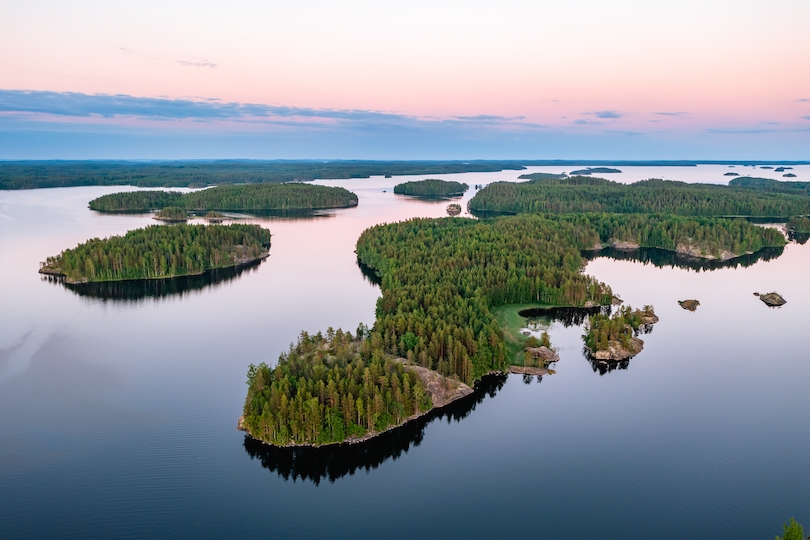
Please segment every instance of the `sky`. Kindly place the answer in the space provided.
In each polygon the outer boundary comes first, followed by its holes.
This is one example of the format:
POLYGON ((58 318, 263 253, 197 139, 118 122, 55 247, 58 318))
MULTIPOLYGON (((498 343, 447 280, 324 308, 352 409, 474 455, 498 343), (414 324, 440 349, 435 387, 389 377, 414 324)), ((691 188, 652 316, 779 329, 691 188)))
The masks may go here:
POLYGON ((810 0, 713 0, 668 2, 591 0, 548 1, 315 1, 90 1, 4 0, 0 5, 0 159, 209 159, 213 158, 318 159, 810 159, 810 0))

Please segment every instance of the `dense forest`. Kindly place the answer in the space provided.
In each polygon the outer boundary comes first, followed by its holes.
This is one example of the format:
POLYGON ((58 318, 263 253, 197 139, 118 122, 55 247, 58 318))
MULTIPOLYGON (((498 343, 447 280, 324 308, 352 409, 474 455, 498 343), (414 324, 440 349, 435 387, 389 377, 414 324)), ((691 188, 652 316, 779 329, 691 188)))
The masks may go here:
POLYGON ((627 306, 622 306, 612 316, 602 313, 597 313, 590 316, 586 328, 586 333, 584 337, 585 345, 591 354, 609 349, 611 342, 617 342, 625 349, 632 350, 631 339, 637 334, 647 321, 654 317, 654 312, 652 306, 645 306, 640 310, 627 306))
POLYGON ((772 179, 755 177, 740 177, 734 179, 729 182, 729 186, 754 190, 769 193, 778 193, 796 195, 810 196, 810 182, 790 181, 781 181, 772 179))
POLYGON ((302 332, 296 345, 280 357, 275 369, 264 364, 250 366, 248 374, 248 390, 243 413, 244 426, 253 437, 275 445, 304 444, 324 444, 343 441, 348 438, 360 438, 399 424, 413 415, 428 411, 433 405, 420 377, 395 360, 388 358, 368 340, 363 340, 363 330, 361 326, 356 340, 350 332, 328 330, 325 336, 320 333, 313 335, 302 332))
POLYGON ((446 376, 456 376, 468 385, 490 371, 506 370, 509 360, 501 330, 490 308, 504 304, 525 303, 580 306, 609 304, 613 297, 609 287, 580 272, 584 260, 581 253, 618 236, 635 239, 647 246, 668 249, 688 241, 701 243, 711 249, 740 253, 771 245, 784 245, 784 239, 779 232, 758 227, 742 220, 708 219, 696 220, 679 217, 651 216, 621 216, 603 214, 559 216, 525 215, 480 221, 465 219, 419 219, 373 227, 365 231, 357 241, 358 260, 380 275, 382 296, 377 303, 377 317, 372 336, 388 353, 407 357, 446 376))
POLYGON ((353 207, 357 205, 357 195, 343 188, 301 183, 286 183, 284 184, 251 184, 216 187, 187 193, 152 191, 139 191, 110 194, 92 200, 89 205, 92 210, 111 212, 123 212, 146 211, 163 207, 163 205, 183 208, 192 211, 204 211, 209 210, 245 212, 267 210, 306 210, 353 207))
POLYGON ((491 184, 479 191, 469 202, 471 212, 533 213, 608 212, 617 213, 663 213, 690 216, 735 216, 780 217, 810 213, 810 197, 715 185, 686 183, 653 179, 629 184, 623 184, 600 178, 586 177, 571 177, 556 179, 540 179, 522 183, 500 182, 491 184))
POLYGON ((521 162, 509 161, 292 161, 285 160, 266 161, 221 161, 128 162, 124 161, 28 161, 0 162, 0 189, 23 189, 99 185, 129 185, 141 187, 201 187, 226 184, 271 183, 325 179, 367 178, 371 176, 442 174, 473 172, 491 172, 505 170, 520 170, 526 168, 521 162))
POLYGON ((792 216, 788 221, 786 225, 787 229, 793 232, 800 233, 810 233, 810 217, 806 216, 792 216))
POLYGON ((123 236, 114 236, 104 239, 92 239, 43 262, 39 272, 64 276, 67 282, 74 283, 140 279, 157 279, 196 274, 212 269, 232 266, 249 262, 266 255, 270 244, 271 235, 269 231, 257 225, 238 224, 230 225, 156 225, 130 231, 123 236))
POLYGON ((394 193, 404 195, 427 197, 445 197, 462 195, 470 188, 467 184, 454 181, 446 181, 438 179, 428 179, 419 181, 411 181, 398 184, 394 187, 394 193))

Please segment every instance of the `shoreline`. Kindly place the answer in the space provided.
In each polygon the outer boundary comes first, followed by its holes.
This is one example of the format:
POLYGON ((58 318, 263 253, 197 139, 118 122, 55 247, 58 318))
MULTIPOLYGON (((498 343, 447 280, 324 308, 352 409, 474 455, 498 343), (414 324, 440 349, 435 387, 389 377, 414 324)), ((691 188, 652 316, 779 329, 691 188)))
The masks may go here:
POLYGON ((42 267, 37 273, 55 277, 70 285, 83 285, 107 283, 116 283, 169 280, 179 278, 204 275, 207 272, 229 268, 235 268, 266 259, 270 256, 269 249, 257 257, 244 260, 239 260, 231 265, 214 267, 198 272, 167 276, 124 279, 98 280, 97 281, 83 280, 76 281, 68 279, 65 274, 47 267, 42 267))

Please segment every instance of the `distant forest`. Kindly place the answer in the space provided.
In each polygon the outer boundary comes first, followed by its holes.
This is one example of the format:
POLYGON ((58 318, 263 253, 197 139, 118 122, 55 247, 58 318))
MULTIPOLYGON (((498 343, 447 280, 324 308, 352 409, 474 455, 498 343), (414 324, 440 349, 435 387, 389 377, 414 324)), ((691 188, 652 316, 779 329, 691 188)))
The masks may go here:
MULTIPOLYGON (((334 161, 294 160, 255 161, 245 160, 219 160, 215 161, 172 161, 150 162, 122 161, 10 161, 0 162, 0 190, 99 185, 129 185, 141 187, 205 187, 210 185, 256 183, 272 183, 326 179, 367 178, 371 176, 434 175, 471 172, 493 172, 505 170, 522 170, 529 166, 690 166, 701 164, 744 165, 764 165, 764 162, 693 161, 611 161, 589 160, 541 160, 399 161, 340 160, 334 161)), ((779 162, 772 165, 795 165, 810 162, 779 162)))
POLYGON ((405 195, 427 197, 446 197, 459 195, 463 195, 469 188, 467 184, 454 181, 446 181, 438 179, 425 179, 427 180, 405 182, 394 186, 394 193, 405 195))
POLYGON ((575 176, 568 178, 542 178, 523 183, 499 182, 490 184, 476 194, 469 203, 469 209, 473 212, 522 213, 560 213, 583 212, 640 213, 662 213, 689 216, 705 216, 786 217, 810 213, 810 197, 745 188, 716 185, 698 184, 652 179, 629 184, 623 184, 600 178, 575 176))
POLYGON ((41 273, 64 276, 69 283, 95 282, 140 279, 157 279, 196 274, 212 269, 228 267, 249 262, 266 255, 270 244, 271 236, 269 231, 257 225, 240 224, 224 225, 156 225, 130 231, 123 236, 114 236, 104 239, 92 239, 41 263, 41 273))
POLYGON ((134 191, 109 194, 90 201, 89 205, 92 210, 111 212, 140 212, 170 207, 177 207, 193 211, 217 210, 221 211, 304 210, 353 207, 357 205, 358 200, 355 194, 343 188, 299 183, 286 183, 284 184, 255 184, 222 186, 186 193, 166 191, 134 191))
POLYGON ((225 161, 203 162, 192 161, 162 162, 87 161, 75 162, 22 161, 18 162, 0 162, 0 190, 99 185, 129 185, 141 187, 205 187, 211 185, 273 183, 327 179, 367 178, 371 176, 386 176, 463 173, 468 172, 492 172, 510 169, 519 170, 526 167, 518 162, 492 161, 282 161, 225 161))

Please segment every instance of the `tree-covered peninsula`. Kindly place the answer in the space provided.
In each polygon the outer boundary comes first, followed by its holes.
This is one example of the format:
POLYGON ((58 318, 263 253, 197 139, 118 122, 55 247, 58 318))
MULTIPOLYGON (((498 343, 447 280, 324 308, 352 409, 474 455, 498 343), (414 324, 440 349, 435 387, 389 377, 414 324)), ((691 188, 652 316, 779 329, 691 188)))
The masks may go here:
POLYGON ((718 185, 698 184, 652 179, 629 184, 623 184, 600 178, 575 176, 567 178, 543 178, 522 183, 504 182, 493 183, 478 192, 470 201, 468 206, 471 211, 481 213, 491 212, 512 214, 523 213, 545 213, 602 212, 631 214, 638 213, 662 213, 689 216, 711 217, 717 216, 778 217, 810 213, 810 197, 718 185))
POLYGON ((187 211, 185 209, 173 206, 169 206, 161 209, 155 214, 154 218, 161 221, 170 222, 186 222, 189 218, 187 211))
POLYGON ((769 193, 777 193, 810 196, 810 182, 792 181, 781 181, 767 178, 753 177, 746 176, 733 179, 729 182, 729 186, 759 191, 769 193))
MULTIPOLYGON (((416 370, 385 355, 378 343, 375 347, 370 340, 363 340, 362 327, 356 339, 350 332, 328 330, 326 335, 301 333, 297 342, 286 354, 282 354, 276 366, 271 368, 264 363, 250 366, 248 374, 248 391, 240 426, 255 438, 274 445, 316 445, 363 439, 402 423, 433 408, 433 403, 425 383, 416 370)), ((459 382, 445 381, 458 388, 459 382)))
POLYGON ((213 269, 245 264, 267 256, 271 238, 270 231, 257 225, 238 224, 228 225, 156 225, 130 231, 123 236, 114 236, 104 239, 92 239, 41 263, 40 273, 63 276, 68 283, 78 283, 148 279, 159 279, 198 274, 213 269))
POLYGON ((394 187, 394 193, 397 194, 421 197, 447 197, 463 195, 469 188, 467 184, 454 181, 448 181, 437 179, 428 179, 419 181, 411 181, 398 184, 394 187))
POLYGON ((355 194, 343 188, 300 183, 287 183, 283 184, 252 184, 225 186, 185 193, 157 191, 139 191, 110 194, 91 200, 90 209, 105 212, 141 212, 160 209, 169 206, 177 207, 192 211, 201 212, 213 210, 218 211, 249 212, 279 210, 310 210, 353 207, 357 205, 358 200, 355 194))

